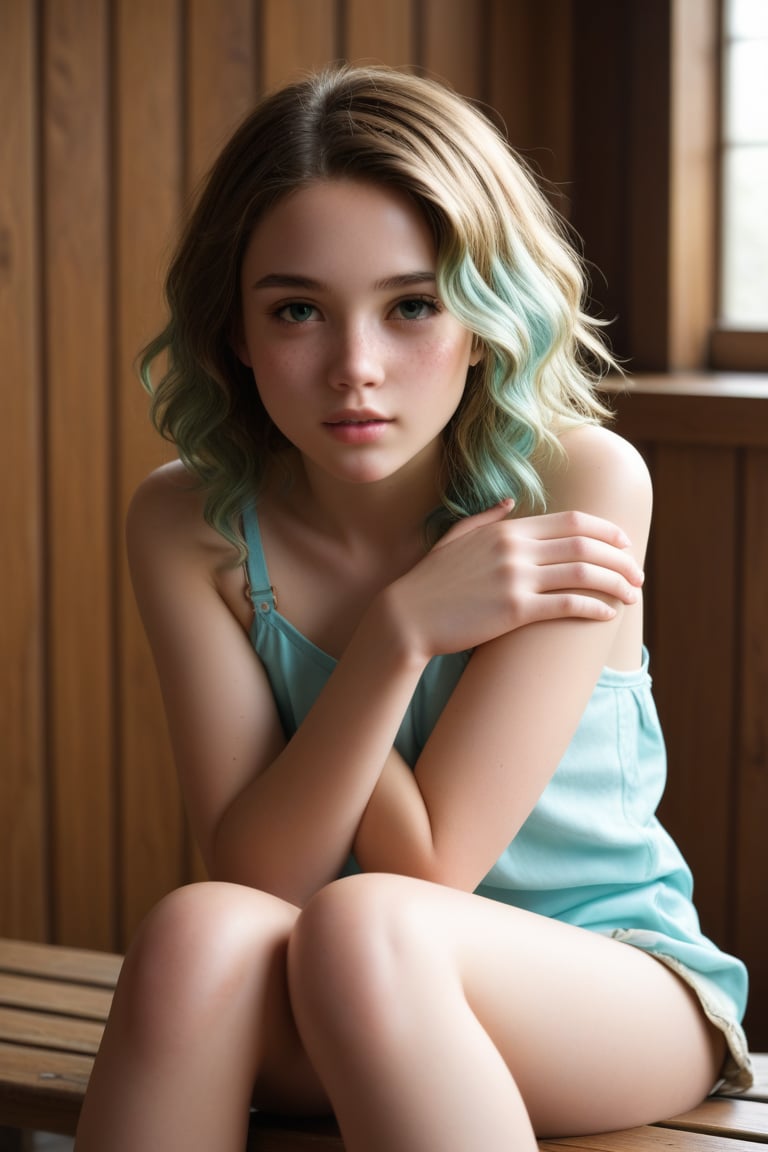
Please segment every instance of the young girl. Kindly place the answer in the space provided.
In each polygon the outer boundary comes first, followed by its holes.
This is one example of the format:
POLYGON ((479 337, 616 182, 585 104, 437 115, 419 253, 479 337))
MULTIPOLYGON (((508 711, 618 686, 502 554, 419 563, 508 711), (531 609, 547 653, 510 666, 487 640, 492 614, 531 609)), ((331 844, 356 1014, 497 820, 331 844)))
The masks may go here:
POLYGON ((128 954, 81 1118, 77 1152, 243 1152, 250 1106, 288 1113, 335 1113, 349 1152, 454 1152, 535 1149, 537 1137, 635 1126, 691 1108, 723 1077, 738 1086, 751 1080, 744 1034, 745 969, 700 934, 686 863, 654 817, 666 768, 642 642, 641 570, 652 504, 648 475, 635 450, 601 425, 592 372, 610 361, 583 310, 580 266, 534 182, 482 114, 442 86, 390 70, 341 68, 288 87, 263 101, 233 137, 214 166, 168 275, 169 324, 144 354, 144 380, 162 352, 168 359, 154 390, 153 417, 181 458, 147 478, 132 504, 127 533, 136 594, 154 652, 188 814, 212 880, 171 894, 148 917, 128 954))

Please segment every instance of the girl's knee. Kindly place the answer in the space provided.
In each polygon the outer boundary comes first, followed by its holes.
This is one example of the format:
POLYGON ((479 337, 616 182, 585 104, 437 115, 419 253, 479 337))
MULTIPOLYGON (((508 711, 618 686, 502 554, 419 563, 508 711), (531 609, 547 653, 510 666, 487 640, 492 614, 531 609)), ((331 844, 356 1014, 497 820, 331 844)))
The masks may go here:
POLYGON ((232 947, 237 951, 237 937, 243 935, 243 921, 236 889, 232 886, 213 883, 200 883, 181 888, 164 897, 148 915, 140 927, 126 960, 126 968, 136 978, 179 979, 198 970, 209 971, 216 969, 218 957, 233 956, 232 947))
POLYGON ((187 1032, 197 1032, 209 1016, 212 1020, 230 991, 247 986, 251 973, 271 963, 276 949, 285 948, 293 919, 271 898, 234 885, 203 883, 182 888, 166 896, 146 917, 129 950, 119 982, 115 1008, 134 1039, 153 1045, 184 1042, 187 1032))
POLYGON ((411 897, 413 881, 389 874, 364 874, 345 878, 329 885, 316 894, 299 916, 289 944, 288 968, 291 999, 298 1011, 323 1016, 338 1023, 354 1014, 357 1020, 373 1026, 398 994, 405 971, 412 968, 428 946, 416 902, 411 897))
POLYGON ((310 901, 300 914, 291 937, 290 951, 293 965, 301 967, 305 960, 313 966, 318 962, 346 966, 348 957, 356 964, 360 951, 379 950, 381 938, 396 930, 405 906, 397 891, 401 878, 387 874, 360 874, 338 880, 321 889, 310 901))

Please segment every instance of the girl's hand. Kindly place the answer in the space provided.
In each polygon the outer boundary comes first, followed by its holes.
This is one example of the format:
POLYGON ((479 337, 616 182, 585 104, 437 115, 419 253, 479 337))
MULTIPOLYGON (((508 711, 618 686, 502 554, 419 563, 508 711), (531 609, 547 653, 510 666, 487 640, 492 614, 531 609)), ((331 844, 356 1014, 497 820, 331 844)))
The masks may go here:
POLYGON ((424 559, 383 593, 408 643, 426 657, 473 648, 495 637, 538 621, 576 617, 604 622, 615 617, 618 605, 637 602, 644 575, 629 550, 630 542, 622 530, 611 522, 592 515, 571 511, 509 520, 513 501, 506 502, 454 525, 424 559))

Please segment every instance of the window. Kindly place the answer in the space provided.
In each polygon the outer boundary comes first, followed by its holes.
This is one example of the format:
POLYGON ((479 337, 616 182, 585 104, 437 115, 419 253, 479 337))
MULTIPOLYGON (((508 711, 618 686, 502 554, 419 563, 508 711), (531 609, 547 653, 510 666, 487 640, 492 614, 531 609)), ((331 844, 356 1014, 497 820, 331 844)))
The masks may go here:
POLYGON ((764 0, 723 0, 721 152, 721 198, 719 332, 714 335, 713 352, 717 367, 768 368, 765 351, 768 340, 768 3, 764 0))

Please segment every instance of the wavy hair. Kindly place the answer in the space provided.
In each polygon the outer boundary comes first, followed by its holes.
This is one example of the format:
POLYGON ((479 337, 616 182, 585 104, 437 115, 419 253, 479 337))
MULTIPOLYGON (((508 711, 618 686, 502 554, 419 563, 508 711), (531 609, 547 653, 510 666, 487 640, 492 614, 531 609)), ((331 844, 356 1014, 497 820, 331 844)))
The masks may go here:
POLYGON ((166 282, 169 323, 141 354, 141 379, 152 394, 151 418, 206 490, 206 519, 244 554, 238 516, 260 490, 270 461, 287 443, 263 409, 251 371, 240 362, 232 347, 240 315, 240 269, 248 239, 257 221, 286 194, 318 180, 351 177, 396 187, 411 196, 423 211, 436 241, 438 292, 446 307, 484 344, 484 356, 469 372, 463 399, 444 433, 443 507, 435 519, 438 532, 454 519, 482 510, 510 495, 531 511, 547 507, 537 466, 545 453, 559 451, 558 431, 570 424, 599 421, 608 414, 596 398, 596 380, 613 362, 600 337, 599 326, 584 310, 585 276, 564 226, 503 136, 479 110, 442 84, 392 69, 341 66, 284 87, 263 99, 228 141, 211 170, 178 245, 166 282), (154 387, 151 368, 164 353, 165 369, 154 387))

